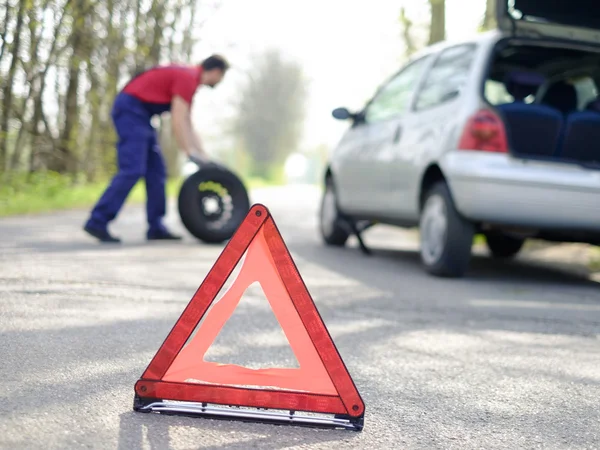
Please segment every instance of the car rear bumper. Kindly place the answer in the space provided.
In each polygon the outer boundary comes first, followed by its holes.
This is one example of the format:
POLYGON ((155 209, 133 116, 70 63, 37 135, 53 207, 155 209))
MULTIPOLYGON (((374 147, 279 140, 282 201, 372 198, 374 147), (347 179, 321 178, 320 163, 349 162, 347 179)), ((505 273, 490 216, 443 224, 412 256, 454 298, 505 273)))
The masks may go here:
POLYGON ((455 151, 447 154, 441 162, 441 167, 447 179, 457 208, 465 217, 478 222, 544 229, 565 229, 593 231, 600 231, 600 172, 573 165, 517 159, 504 154, 487 153, 471 151, 455 151))

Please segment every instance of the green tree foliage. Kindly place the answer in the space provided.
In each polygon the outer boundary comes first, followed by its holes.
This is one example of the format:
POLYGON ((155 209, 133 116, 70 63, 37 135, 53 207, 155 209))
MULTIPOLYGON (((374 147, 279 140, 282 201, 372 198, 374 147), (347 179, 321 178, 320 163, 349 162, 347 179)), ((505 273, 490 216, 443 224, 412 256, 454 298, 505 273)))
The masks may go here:
POLYGON ((410 18, 406 12, 406 8, 402 6, 400 13, 400 21, 402 29, 402 37, 404 41, 406 47, 405 56, 408 58, 417 51, 417 45, 413 36, 412 31, 414 23, 410 18))
POLYGON ((254 60, 254 64, 248 72, 246 82, 241 86, 239 100, 235 106, 237 113, 233 121, 232 132, 242 147, 249 155, 252 161, 252 175, 260 177, 269 178, 273 176, 273 172, 281 168, 287 157, 297 149, 300 142, 305 116, 305 106, 307 87, 301 66, 292 61, 286 61, 277 50, 268 50, 254 60))
MULTIPOLYGON (((427 45, 431 45, 444 40, 446 37, 446 0, 426 0, 426 4, 429 8, 429 19, 424 23, 416 23, 410 16, 405 5, 400 8, 399 20, 401 32, 401 37, 404 42, 405 48, 404 58, 408 58, 414 53, 427 45)), ((412 3, 408 0, 404 4, 410 4, 412 3)))
POLYGON ((221 3, 217 0, 1 0, 0 13, 0 172, 50 170, 68 174, 85 173, 87 180, 113 173, 115 162, 115 139, 110 114, 113 99, 126 80, 139 69, 168 61, 188 62, 203 22, 221 3))

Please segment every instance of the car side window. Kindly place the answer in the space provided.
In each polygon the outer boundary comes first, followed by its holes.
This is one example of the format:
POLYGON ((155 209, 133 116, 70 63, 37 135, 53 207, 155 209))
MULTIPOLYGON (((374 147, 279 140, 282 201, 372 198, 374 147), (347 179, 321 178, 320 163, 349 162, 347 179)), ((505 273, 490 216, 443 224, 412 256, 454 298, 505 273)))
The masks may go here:
POLYGON ((374 123, 384 121, 400 115, 407 110, 411 96, 415 89, 430 58, 428 55, 411 63, 397 74, 386 84, 379 90, 373 99, 366 108, 365 119, 366 123, 374 123))
POLYGON ((430 70, 418 95, 415 107, 416 110, 421 110, 440 105, 458 96, 468 80, 471 65, 474 59, 476 44, 466 44, 449 48, 443 51, 430 70))

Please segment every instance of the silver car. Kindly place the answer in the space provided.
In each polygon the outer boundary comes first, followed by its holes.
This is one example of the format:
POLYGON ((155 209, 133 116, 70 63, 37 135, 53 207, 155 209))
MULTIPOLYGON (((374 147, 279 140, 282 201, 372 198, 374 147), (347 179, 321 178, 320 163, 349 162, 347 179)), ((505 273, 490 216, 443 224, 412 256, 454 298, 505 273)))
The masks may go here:
POLYGON ((528 0, 498 0, 497 29, 460 42, 444 42, 424 49, 381 86, 362 111, 354 112, 338 107, 332 116, 352 123, 330 156, 324 179, 325 188, 320 211, 320 231, 327 245, 343 246, 352 232, 348 224, 375 223, 420 228, 420 258, 427 271, 438 276, 461 277, 468 268, 474 236, 483 233, 492 256, 506 258, 516 255, 528 237, 557 242, 582 242, 600 245, 600 101, 597 90, 600 80, 600 4, 581 0, 547 2, 528 0))

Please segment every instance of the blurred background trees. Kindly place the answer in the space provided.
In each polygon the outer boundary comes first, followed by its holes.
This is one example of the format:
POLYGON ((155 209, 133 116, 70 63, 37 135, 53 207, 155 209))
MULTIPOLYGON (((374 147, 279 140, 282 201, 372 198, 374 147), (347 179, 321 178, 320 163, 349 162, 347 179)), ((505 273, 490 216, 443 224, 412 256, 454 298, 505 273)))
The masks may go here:
POLYGON ((282 176, 278 173, 283 168, 287 158, 299 149, 304 124, 307 93, 307 86, 302 67, 295 62, 286 60, 279 50, 270 49, 254 58, 253 64, 247 72, 245 81, 240 87, 239 99, 234 106, 236 113, 228 130, 236 141, 235 148, 242 148, 249 157, 249 171, 252 176, 265 179, 278 179, 282 176))
POLYGON ((114 173, 115 154, 114 149, 115 138, 110 117, 110 108, 115 95, 124 82, 139 69, 167 61, 187 62, 204 21, 219 6, 220 2, 197 0, 4 0, 0 7, 0 83, 2 90, 0 117, 0 170, 6 172, 50 170, 65 174, 78 175, 89 181, 114 173))
MULTIPOLYGON (((446 39, 446 0, 427 0, 430 12, 427 22, 423 24, 416 24, 407 12, 405 7, 400 8, 399 22, 401 29, 401 37, 405 44, 405 57, 409 57, 414 53, 426 45, 431 45, 446 39), (426 28, 426 36, 423 36, 423 28, 426 28)), ((485 11, 479 27, 479 31, 488 31, 496 26, 495 17, 496 0, 481 0, 485 2, 485 11)))

